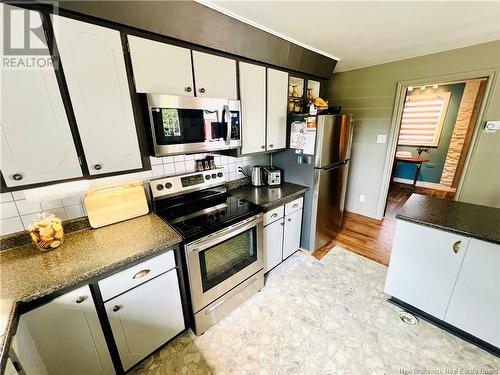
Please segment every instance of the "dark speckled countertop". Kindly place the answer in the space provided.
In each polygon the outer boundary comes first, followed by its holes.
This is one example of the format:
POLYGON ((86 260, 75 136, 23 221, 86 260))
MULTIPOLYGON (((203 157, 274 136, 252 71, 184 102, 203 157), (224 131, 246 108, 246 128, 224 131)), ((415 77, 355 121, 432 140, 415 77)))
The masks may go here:
POLYGON ((396 218, 435 228, 444 230, 486 241, 500 244, 500 209, 461 202, 446 200, 413 193, 397 215, 396 218))
POLYGON ((136 218, 97 229, 86 229, 67 234, 63 244, 60 248, 47 252, 38 251, 32 244, 17 247, 0 252, 0 354, 3 364, 12 331, 17 323, 17 309, 20 303, 29 302, 56 292, 85 285, 89 279, 101 276, 105 277, 114 270, 127 265, 131 265, 145 258, 161 253, 169 247, 181 242, 183 238, 154 213, 136 218))
POLYGON ((244 199, 262 207, 266 210, 285 204, 297 198, 305 193, 308 189, 308 187, 291 183, 285 182, 281 185, 277 186, 264 186, 256 187, 252 185, 243 185, 233 189, 229 190, 229 193, 238 198, 244 199))

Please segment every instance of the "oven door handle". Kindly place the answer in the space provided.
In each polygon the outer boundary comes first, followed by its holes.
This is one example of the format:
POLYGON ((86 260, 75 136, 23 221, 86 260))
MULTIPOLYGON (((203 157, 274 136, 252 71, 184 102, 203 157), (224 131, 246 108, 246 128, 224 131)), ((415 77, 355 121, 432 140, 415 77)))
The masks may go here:
POLYGON ((228 146, 230 144, 231 130, 230 126, 231 116, 229 105, 225 104, 223 107, 223 122, 225 125, 225 132, 226 136, 225 141, 228 146))
POLYGON ((191 254, 199 252, 224 241, 249 229, 259 224, 262 224, 263 218, 263 214, 261 213, 229 227, 228 227, 209 235, 185 245, 186 254, 190 253, 191 254))

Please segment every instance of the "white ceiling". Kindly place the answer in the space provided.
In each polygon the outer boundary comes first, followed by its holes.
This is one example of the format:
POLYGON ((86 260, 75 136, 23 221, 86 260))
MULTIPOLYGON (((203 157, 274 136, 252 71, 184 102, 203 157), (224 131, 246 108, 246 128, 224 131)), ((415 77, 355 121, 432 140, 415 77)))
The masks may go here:
POLYGON ((331 57, 337 57, 341 60, 337 65, 336 71, 344 71, 467 46, 500 39, 500 1, 479 2, 475 1, 446 1, 442 2, 410 1, 399 2, 389 1, 369 1, 365 2, 349 1, 201 1, 200 2, 222 12, 331 57))

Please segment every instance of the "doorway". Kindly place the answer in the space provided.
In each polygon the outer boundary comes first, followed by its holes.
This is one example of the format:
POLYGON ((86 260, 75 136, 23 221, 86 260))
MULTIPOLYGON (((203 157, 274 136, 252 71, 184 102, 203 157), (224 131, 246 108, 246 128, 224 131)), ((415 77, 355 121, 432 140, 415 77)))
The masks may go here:
POLYGON ((471 146, 471 142, 488 82, 487 76, 465 80, 408 85, 404 87, 404 98, 398 116, 396 146, 392 155, 388 194, 385 204, 384 218, 393 219, 409 197, 414 193, 429 195, 445 199, 454 199, 464 168, 466 158, 471 146))

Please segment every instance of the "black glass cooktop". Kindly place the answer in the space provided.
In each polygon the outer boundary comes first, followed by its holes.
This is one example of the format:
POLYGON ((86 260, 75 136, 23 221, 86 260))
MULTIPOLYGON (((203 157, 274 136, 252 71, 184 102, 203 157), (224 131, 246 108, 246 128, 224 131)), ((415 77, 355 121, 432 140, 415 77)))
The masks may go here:
POLYGON ((201 192, 189 194, 183 196, 155 202, 155 212, 172 226, 187 240, 194 240, 215 232, 219 230, 262 212, 262 208, 250 202, 231 196, 224 191, 210 190, 205 190, 201 192))

